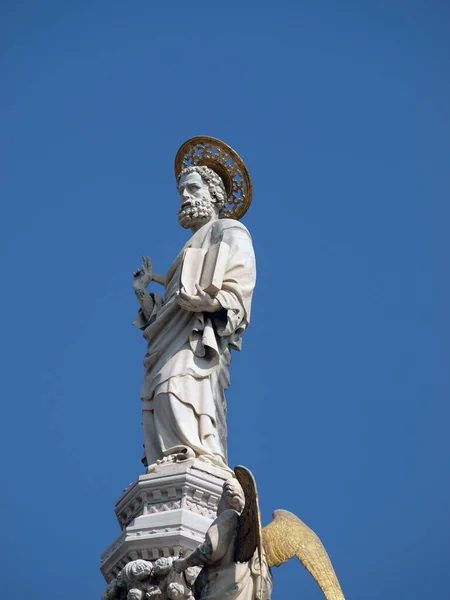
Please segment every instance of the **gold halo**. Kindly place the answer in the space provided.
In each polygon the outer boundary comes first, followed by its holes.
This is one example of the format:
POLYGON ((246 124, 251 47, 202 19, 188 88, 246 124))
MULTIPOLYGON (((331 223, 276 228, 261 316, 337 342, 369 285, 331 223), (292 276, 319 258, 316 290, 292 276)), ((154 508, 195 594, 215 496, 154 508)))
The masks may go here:
POLYGON ((252 185, 249 173, 241 157, 229 146, 220 140, 205 136, 198 136, 188 140, 179 148, 175 160, 175 175, 177 179, 182 170, 190 166, 207 166, 217 173, 223 180, 227 196, 226 206, 221 217, 239 220, 248 211, 252 198, 252 185))

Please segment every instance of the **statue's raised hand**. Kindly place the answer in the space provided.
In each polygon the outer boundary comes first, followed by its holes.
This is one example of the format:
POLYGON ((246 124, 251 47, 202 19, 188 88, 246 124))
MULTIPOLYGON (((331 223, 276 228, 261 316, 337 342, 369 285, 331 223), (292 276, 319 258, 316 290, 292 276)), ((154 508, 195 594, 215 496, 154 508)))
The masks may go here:
POLYGON ((153 278, 152 264, 149 257, 142 256, 143 264, 138 270, 133 273, 133 288, 136 290, 145 290, 153 278))

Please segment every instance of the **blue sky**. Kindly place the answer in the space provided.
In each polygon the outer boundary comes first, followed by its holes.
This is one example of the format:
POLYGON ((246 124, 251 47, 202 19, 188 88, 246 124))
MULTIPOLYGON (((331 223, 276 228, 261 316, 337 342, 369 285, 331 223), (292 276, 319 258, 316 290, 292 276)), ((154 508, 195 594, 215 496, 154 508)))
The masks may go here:
MULTIPOLYGON (((449 353, 448 220, 450 138, 449 11, 445 1, 259 1, 198 2, 24 1, 1 3, 1 38, 3 217, 1 221, 2 325, 2 529, 3 597, 22 598, 24 588, 35 600, 97 598, 105 585, 99 572, 99 556, 120 532, 112 509, 123 488, 141 473, 140 385, 145 344, 131 324, 137 307, 130 281, 143 253, 151 256, 157 273, 166 270, 188 236, 177 224, 173 160, 180 143, 201 133, 223 139, 242 155, 253 178, 254 201, 243 221, 253 235, 259 273, 250 327, 244 336, 243 353, 234 356, 229 394, 229 461, 252 468, 258 483, 264 524, 276 508, 290 509, 317 531, 329 551, 347 598, 411 600, 446 596, 449 586, 449 353)), ((297 563, 276 568, 274 600, 291 597, 322 598, 320 591, 297 563)))

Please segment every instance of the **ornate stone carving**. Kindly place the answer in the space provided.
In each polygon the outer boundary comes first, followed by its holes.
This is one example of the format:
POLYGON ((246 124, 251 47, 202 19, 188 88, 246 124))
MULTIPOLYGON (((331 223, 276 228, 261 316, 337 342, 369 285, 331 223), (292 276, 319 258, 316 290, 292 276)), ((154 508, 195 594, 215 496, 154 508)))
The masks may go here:
POLYGON ((184 505, 187 509, 212 519, 214 518, 216 513, 216 509, 213 509, 190 500, 186 499, 184 505))
POLYGON ((114 579, 128 562, 139 559, 148 560, 155 560, 161 557, 178 556, 179 552, 189 552, 201 542, 208 527, 215 517, 216 509, 222 490, 223 482, 230 477, 230 473, 198 460, 192 460, 179 463, 160 464, 154 472, 140 477, 127 488, 117 502, 115 508, 118 521, 123 531, 116 541, 102 555, 101 571, 108 582, 114 579))
POLYGON ((168 556, 152 561, 139 559, 128 562, 118 574, 108 585, 103 594, 103 600, 150 600, 154 599, 163 600, 193 600, 192 588, 200 570, 196 568, 188 569, 184 576, 176 573, 171 567, 176 557, 168 556))
MULTIPOLYGON (((121 528, 125 529, 133 520, 142 515, 159 513, 183 508, 211 519, 215 517, 216 508, 220 495, 217 493, 205 488, 200 480, 196 484, 182 480, 179 482, 167 483, 167 488, 159 483, 158 473, 170 466, 160 465, 159 472, 155 471, 155 479, 150 479, 151 475, 141 476, 138 481, 128 487, 116 505, 116 515, 121 528)), ((191 460, 184 463, 187 468, 194 464, 191 460)))
POLYGON ((227 598, 234 600, 271 600, 272 580, 263 549, 258 546, 258 538, 251 535, 255 522, 255 514, 252 510, 246 511, 244 507, 248 502, 251 510, 252 499, 246 495, 237 479, 229 479, 224 486, 218 509, 218 515, 206 533, 205 540, 195 550, 184 557, 180 557, 173 562, 173 571, 181 573, 194 566, 202 567, 195 590, 197 600, 223 600, 227 598))

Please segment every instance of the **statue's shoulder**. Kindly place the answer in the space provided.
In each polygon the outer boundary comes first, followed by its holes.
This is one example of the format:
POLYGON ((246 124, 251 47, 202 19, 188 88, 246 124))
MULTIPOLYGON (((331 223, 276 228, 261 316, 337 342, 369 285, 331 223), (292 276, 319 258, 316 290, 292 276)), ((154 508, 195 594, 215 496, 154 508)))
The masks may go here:
POLYGON ((215 519, 214 523, 219 527, 228 529, 229 528, 234 530, 237 526, 239 522, 240 516, 239 518, 239 513, 232 509, 226 509, 215 519))
POLYGON ((251 240, 251 235, 247 228, 239 221, 235 219, 223 218, 214 222, 213 226, 214 232, 216 235, 222 232, 229 231, 231 234, 233 231, 237 231, 245 233, 251 240))

